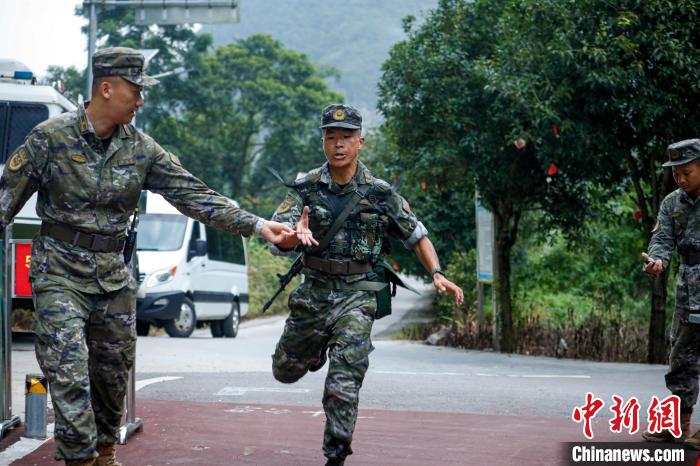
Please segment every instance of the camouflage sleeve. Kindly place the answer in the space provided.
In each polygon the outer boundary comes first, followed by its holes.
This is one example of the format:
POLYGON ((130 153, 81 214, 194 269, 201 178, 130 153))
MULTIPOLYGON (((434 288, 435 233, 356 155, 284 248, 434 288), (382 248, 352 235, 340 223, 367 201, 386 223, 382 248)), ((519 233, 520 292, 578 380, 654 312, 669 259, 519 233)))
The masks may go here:
POLYGON ((404 245, 407 249, 413 249, 420 239, 428 234, 427 230, 411 210, 407 201, 397 193, 392 192, 386 203, 387 207, 387 214, 391 220, 388 230, 389 235, 402 241, 404 245))
POLYGON ((47 136, 43 131, 34 130, 27 137, 24 143, 15 150, 10 156, 0 179, 0 231, 3 231, 31 196, 39 187, 42 174, 46 165, 48 149, 47 136))
POLYGON ((674 224, 672 214, 672 200, 668 196, 661 204, 656 224, 653 230, 648 250, 648 255, 655 259, 661 259, 665 270, 667 268, 676 246, 674 232, 674 224))
MULTIPOLYGON (((295 227, 301 215, 304 205, 303 200, 296 190, 290 189, 282 203, 277 208, 271 219, 271 220, 283 223, 293 228, 295 227)), ((290 254, 293 250, 288 250, 282 249, 273 244, 269 244, 268 247, 271 253, 275 255, 285 256, 290 254)))
POLYGON ((209 188, 201 181, 183 168, 177 156, 166 151, 155 143, 155 156, 146 177, 144 189, 160 194, 183 214, 215 228, 248 236, 254 232, 258 217, 236 206, 231 200, 209 188))

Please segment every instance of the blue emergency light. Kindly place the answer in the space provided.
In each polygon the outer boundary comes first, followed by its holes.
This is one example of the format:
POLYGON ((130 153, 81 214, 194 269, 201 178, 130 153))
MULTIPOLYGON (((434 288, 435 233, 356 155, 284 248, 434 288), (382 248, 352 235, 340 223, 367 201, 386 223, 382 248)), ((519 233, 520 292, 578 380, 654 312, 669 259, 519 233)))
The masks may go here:
POLYGON ((14 79, 20 79, 31 80, 33 77, 33 73, 30 71, 15 71, 14 74, 14 79))

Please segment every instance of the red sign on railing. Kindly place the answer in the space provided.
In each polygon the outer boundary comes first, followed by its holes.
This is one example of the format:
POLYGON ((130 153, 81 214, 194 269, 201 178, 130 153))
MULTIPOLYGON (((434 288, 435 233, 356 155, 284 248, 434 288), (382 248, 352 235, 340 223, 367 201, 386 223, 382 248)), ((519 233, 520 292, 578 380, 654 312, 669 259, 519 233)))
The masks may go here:
POLYGON ((29 279, 29 275, 31 252, 31 243, 17 243, 15 247, 14 282, 14 293, 16 297, 32 297, 32 292, 31 285, 29 279))

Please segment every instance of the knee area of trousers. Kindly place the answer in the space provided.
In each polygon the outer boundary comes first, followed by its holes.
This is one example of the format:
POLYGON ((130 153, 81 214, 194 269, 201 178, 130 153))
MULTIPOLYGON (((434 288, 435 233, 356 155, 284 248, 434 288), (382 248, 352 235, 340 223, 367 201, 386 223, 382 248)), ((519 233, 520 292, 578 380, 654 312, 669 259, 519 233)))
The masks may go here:
POLYGON ((293 383, 299 380, 307 371, 306 366, 302 364, 294 358, 291 357, 278 348, 272 359, 272 370, 274 378, 280 382, 285 383, 293 383))

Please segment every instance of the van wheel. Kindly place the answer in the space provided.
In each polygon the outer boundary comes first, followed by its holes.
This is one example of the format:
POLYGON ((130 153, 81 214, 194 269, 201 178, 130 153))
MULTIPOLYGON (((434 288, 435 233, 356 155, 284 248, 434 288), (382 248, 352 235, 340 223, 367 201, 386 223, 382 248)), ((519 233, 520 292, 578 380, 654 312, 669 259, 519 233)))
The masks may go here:
POLYGON ((136 320, 136 330, 137 336, 146 336, 149 334, 150 326, 150 322, 141 320, 136 320))
POLYGON ((220 338, 224 336, 223 325, 222 327, 223 321, 221 320, 212 320, 214 321, 210 321, 210 330, 213 338, 220 338))
POLYGON ((240 322, 240 306, 238 302, 234 300, 232 307, 231 312, 227 318, 222 321, 222 326, 225 337, 230 338, 235 338, 238 333, 240 322))
POLYGON ((196 315, 194 306, 192 302, 189 298, 185 297, 181 305, 180 314, 178 318, 167 321, 164 326, 166 331, 170 337, 183 338, 190 337, 196 326, 196 315))

